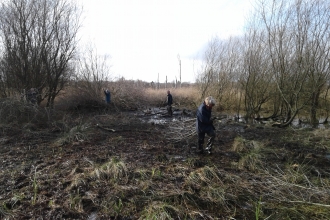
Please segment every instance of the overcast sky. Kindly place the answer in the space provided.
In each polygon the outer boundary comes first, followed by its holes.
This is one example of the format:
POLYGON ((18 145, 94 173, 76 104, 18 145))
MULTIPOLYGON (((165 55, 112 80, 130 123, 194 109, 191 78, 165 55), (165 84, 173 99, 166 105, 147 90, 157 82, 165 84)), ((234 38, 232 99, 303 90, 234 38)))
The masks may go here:
POLYGON ((247 17, 252 8, 252 0, 80 0, 84 6, 83 25, 81 30, 82 42, 91 42, 96 46, 98 54, 107 54, 111 56, 111 74, 113 78, 121 77, 134 80, 138 79, 150 82, 157 82, 159 73, 159 81, 164 83, 167 75, 168 83, 179 79, 180 69, 178 55, 181 61, 181 70, 182 82, 194 82, 197 71, 199 67, 198 60, 209 41, 216 36, 224 38, 243 34, 243 27, 247 17))

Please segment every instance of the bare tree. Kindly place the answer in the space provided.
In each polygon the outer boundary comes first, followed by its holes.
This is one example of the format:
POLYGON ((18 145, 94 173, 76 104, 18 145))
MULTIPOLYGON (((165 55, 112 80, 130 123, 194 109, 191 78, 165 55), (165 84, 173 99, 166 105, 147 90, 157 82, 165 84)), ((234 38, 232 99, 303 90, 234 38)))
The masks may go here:
POLYGON ((327 60, 329 47, 328 43, 329 31, 328 27, 329 19, 329 3, 326 1, 320 1, 316 0, 312 1, 303 0, 295 1, 273 0, 270 5, 265 1, 260 2, 261 14, 265 29, 267 33, 268 47, 272 63, 272 69, 277 87, 285 104, 286 120, 283 126, 290 124, 298 112, 310 105, 311 109, 312 121, 316 121, 315 113, 318 103, 318 99, 328 74, 328 64, 327 60))
POLYGON ((0 35, 2 39, 4 50, 1 67, 4 69, 6 86, 7 91, 19 92, 23 89, 37 88, 42 95, 38 97, 38 104, 45 98, 47 101, 47 106, 53 106, 55 97, 63 88, 73 70, 70 62, 74 57, 77 44, 76 36, 80 26, 80 12, 74 1, 64 0, 14 0, 3 2, 0 7, 0 35))
POLYGON ((201 93, 201 98, 212 94, 223 107, 230 108, 232 104, 233 97, 237 91, 235 88, 237 84, 238 74, 240 66, 239 64, 241 59, 240 58, 241 54, 239 44, 240 46, 240 39, 232 38, 226 40, 222 40, 215 38, 210 41, 207 49, 205 53, 204 62, 201 72, 197 80, 201 93))
POLYGON ((203 101, 205 97, 209 91, 209 88, 216 76, 215 75, 215 70, 217 63, 218 44, 218 40, 215 38, 209 42, 207 50, 205 52, 204 58, 204 62, 201 67, 201 70, 200 70, 196 81, 199 86, 200 93, 201 97, 200 97, 203 101))
POLYGON ((329 65, 330 51, 330 47, 329 43, 330 39, 330 5, 328 1, 307 1, 309 2, 302 1, 296 8, 297 28, 304 42, 299 44, 297 46, 303 49, 299 50, 302 58, 299 60, 299 64, 302 65, 308 74, 307 94, 310 99, 309 107, 310 105, 310 122, 317 125, 320 121, 317 118, 317 111, 320 107, 319 103, 320 103, 321 94, 326 90, 326 83, 329 79, 330 70, 329 65))
POLYGON ((243 54, 242 39, 238 37, 231 37, 228 39, 220 41, 217 60, 216 71, 216 79, 211 87, 215 92, 215 97, 222 107, 227 109, 231 109, 235 103, 234 99, 238 99, 238 95, 239 90, 235 89, 239 87, 238 83, 239 76, 243 66, 242 59, 243 54))
POLYGON ((244 101, 245 105, 246 119, 254 117, 259 117, 260 112, 263 105, 270 100, 274 94, 274 88, 272 88, 273 83, 271 71, 269 59, 269 54, 266 46, 264 41, 265 37, 263 32, 256 27, 252 26, 248 31, 245 38, 244 45, 244 71, 241 72, 241 78, 240 82, 242 86, 244 93, 244 101))
POLYGON ((330 65, 329 61, 330 41, 330 2, 323 0, 260 0, 255 8, 257 9, 255 16, 253 16, 244 42, 231 39, 221 41, 215 38, 210 42, 205 54, 204 62, 198 80, 202 97, 211 94, 216 94, 217 100, 223 103, 231 99, 240 99, 237 94, 244 94, 244 107, 247 117, 258 115, 263 105, 273 106, 273 113, 268 117, 285 116, 281 126, 289 126, 299 112, 309 110, 311 123, 318 123, 317 114, 321 107, 320 100, 322 96, 322 103, 328 112, 327 102, 329 83, 330 65), (241 90, 237 85, 237 81, 242 85, 241 90))
POLYGON ((330 110, 329 94, 330 88, 330 84, 328 81, 325 89, 324 94, 321 95, 320 104, 323 108, 324 112, 324 118, 323 123, 328 123, 329 114, 330 110))
MULTIPOLYGON (((4 59, 1 56, 0 59, 0 98, 4 98, 8 96, 7 85, 7 76, 6 72, 4 59)), ((3 53, 1 50, 1 54, 3 53)))
POLYGON ((76 70, 76 80, 78 83, 78 88, 84 96, 92 99, 99 98, 103 88, 108 87, 107 82, 111 81, 111 77, 110 70, 111 66, 109 60, 110 59, 109 55, 101 55, 97 53, 96 47, 90 44, 83 53, 80 54, 80 57, 77 63, 76 70))

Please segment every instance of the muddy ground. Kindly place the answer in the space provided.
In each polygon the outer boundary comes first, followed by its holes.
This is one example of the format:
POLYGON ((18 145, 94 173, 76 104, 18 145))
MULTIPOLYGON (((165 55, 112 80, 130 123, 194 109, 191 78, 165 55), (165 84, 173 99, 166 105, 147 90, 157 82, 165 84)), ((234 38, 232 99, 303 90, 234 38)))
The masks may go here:
POLYGON ((0 135, 0 219, 237 219, 327 219, 330 215, 330 179, 329 138, 319 134, 312 129, 277 128, 263 124, 248 124, 236 122, 221 114, 216 124, 217 137, 212 155, 200 155, 195 153, 196 141, 194 112, 176 112, 172 118, 161 112, 147 111, 132 111, 87 113, 76 112, 46 126, 30 123, 21 125, 15 124, 1 125, 0 135))

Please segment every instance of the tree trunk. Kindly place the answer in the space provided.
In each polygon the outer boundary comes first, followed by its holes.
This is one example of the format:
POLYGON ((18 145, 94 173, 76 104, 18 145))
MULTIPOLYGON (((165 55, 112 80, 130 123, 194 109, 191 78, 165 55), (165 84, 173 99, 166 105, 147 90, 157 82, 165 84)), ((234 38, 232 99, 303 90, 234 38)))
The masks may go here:
POLYGON ((317 118, 317 111, 319 104, 319 96, 320 92, 319 90, 317 91, 312 93, 311 104, 310 112, 310 116, 311 124, 313 124, 314 125, 319 123, 318 119, 317 118))

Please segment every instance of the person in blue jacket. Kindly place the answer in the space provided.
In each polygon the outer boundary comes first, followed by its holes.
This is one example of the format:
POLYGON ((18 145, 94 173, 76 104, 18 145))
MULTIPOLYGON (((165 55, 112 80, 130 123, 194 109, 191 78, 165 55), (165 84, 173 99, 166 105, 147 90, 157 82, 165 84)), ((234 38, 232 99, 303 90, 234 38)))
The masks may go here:
POLYGON ((216 135, 214 126, 213 125, 213 118, 211 118, 212 110, 213 106, 215 105, 215 101, 212 96, 210 96, 205 98, 204 102, 198 107, 197 111, 196 128, 198 135, 198 148, 197 152, 200 153, 204 153, 204 147, 203 149, 204 144, 205 134, 209 135, 209 139, 206 146, 205 151, 210 154, 212 150, 213 143, 216 135))
POLYGON ((104 89, 105 99, 106 103, 109 104, 110 104, 111 100, 111 94, 109 90, 110 89, 106 89, 105 91, 104 89))

